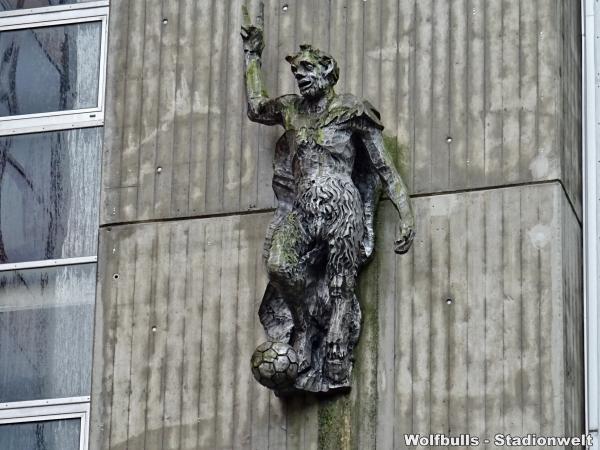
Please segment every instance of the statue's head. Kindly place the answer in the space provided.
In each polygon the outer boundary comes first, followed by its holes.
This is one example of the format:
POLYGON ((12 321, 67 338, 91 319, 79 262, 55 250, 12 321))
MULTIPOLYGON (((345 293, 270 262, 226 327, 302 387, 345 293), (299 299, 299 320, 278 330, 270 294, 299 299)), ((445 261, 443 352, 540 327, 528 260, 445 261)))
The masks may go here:
POLYGON ((322 96, 331 88, 336 84, 339 78, 339 68, 337 62, 329 55, 309 45, 301 45, 299 52, 293 55, 289 55, 285 59, 290 63, 292 72, 296 78, 301 95, 308 98, 318 98, 322 96))
POLYGON ((347 380, 350 372, 351 364, 351 347, 349 351, 347 343, 342 340, 338 340, 335 342, 327 344, 324 366, 324 374, 331 380, 336 383, 341 383, 347 380))

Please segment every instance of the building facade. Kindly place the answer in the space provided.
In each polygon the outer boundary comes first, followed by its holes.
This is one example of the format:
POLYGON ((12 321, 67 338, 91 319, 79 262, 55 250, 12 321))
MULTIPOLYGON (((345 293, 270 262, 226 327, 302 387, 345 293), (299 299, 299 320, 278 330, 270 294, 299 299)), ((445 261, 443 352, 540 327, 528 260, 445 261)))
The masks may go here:
POLYGON ((103 113, 109 6, 108 1, 81 3, 71 2, 4 0, 0 3, 0 342, 0 447, 4 449, 88 449, 94 313, 96 296, 97 250, 103 113))
POLYGON ((409 448, 405 434, 470 434, 483 440, 499 434, 576 437, 586 430, 583 275, 581 4, 575 0, 313 0, 265 1, 264 74, 273 97, 297 90, 284 57, 306 42, 330 52, 340 64, 339 93, 348 92, 369 100, 381 113, 387 147, 411 191, 418 235, 408 255, 394 255, 395 210, 384 198, 378 211, 376 256, 360 276, 359 294, 364 316, 351 394, 326 398, 301 396, 282 401, 254 381, 249 366, 250 354, 265 338, 256 313, 267 281, 261 258, 264 234, 276 203, 271 186, 273 148, 282 131, 253 124, 246 117, 240 32, 242 0, 110 0, 56 5, 0 0, 0 112, 0 147, 1 264, 0 348, 15 357, 0 369, 0 442, 42 432, 49 448, 75 448, 55 440, 68 433, 67 416, 41 420, 39 408, 49 399, 52 415, 78 408, 78 444, 86 448, 89 411, 89 449, 268 449, 409 448), (62 26, 73 29, 47 41, 36 29, 55 30, 62 26))

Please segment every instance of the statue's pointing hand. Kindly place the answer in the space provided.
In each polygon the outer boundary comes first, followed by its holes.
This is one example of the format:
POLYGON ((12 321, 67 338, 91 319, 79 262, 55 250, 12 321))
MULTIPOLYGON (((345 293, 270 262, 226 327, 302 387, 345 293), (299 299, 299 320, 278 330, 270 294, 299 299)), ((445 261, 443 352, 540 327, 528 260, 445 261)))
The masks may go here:
POLYGON ((403 254, 407 252, 410 248, 415 235, 414 231, 413 226, 405 221, 401 221, 398 228, 397 237, 394 243, 394 251, 399 254, 403 254))
POLYGON ((256 24, 252 24, 249 14, 248 9, 246 5, 242 5, 243 23, 241 29, 241 35, 243 42, 244 53, 254 53, 260 56, 265 46, 264 41, 263 22, 264 24, 264 5, 261 1, 260 6, 260 13, 256 19, 256 24))

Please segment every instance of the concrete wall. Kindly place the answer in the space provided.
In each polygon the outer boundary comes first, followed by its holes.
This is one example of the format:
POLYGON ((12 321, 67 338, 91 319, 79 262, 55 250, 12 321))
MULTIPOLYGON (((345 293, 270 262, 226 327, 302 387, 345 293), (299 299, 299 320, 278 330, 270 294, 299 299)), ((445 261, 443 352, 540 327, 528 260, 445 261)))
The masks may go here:
MULTIPOLYGON (((556 179, 561 179, 579 215, 581 207, 579 157, 580 104, 579 5, 578 0, 455 0, 451 1, 415 0, 289 0, 266 1, 266 28, 265 73, 272 96, 291 92, 296 88, 284 56, 296 50, 299 43, 310 42, 332 53, 342 67, 338 92, 351 92, 369 99, 381 111, 386 133, 408 155, 401 161, 415 195, 556 179)), ((270 184, 272 146, 281 130, 252 124, 245 117, 240 29, 241 1, 137 0, 112 4, 111 17, 104 168, 102 224, 247 211, 275 206, 270 184)))
POLYGON ((394 209, 385 201, 379 215, 377 257, 363 276, 360 291, 366 321, 359 348, 352 395, 319 403, 312 397, 283 403, 254 381, 248 368, 248 357, 265 336, 255 318, 266 280, 260 259, 263 232, 270 213, 111 227, 102 230, 101 251, 112 256, 104 265, 99 287, 103 302, 97 313, 96 362, 94 389, 95 426, 105 426, 94 430, 96 448, 316 448, 318 442, 332 444, 348 440, 362 448, 403 448, 403 432, 447 432, 480 435, 499 432, 560 434, 577 433, 581 428, 582 377, 581 332, 571 324, 582 315, 579 294, 581 287, 579 226, 558 184, 508 188, 415 199, 419 237, 407 258, 392 254, 394 209))
POLYGON ((283 403, 253 381, 247 363, 254 346, 264 339, 256 314, 266 279, 260 258, 263 235, 275 201, 270 187, 272 147, 281 130, 251 124, 244 115, 239 29, 241 1, 139 0, 111 4, 98 300, 94 362, 91 449, 340 448, 403 448, 404 432, 492 435, 499 432, 571 435, 583 430, 583 375, 581 257, 580 87, 579 2, 573 0, 499 1, 368 0, 288 1, 287 12, 279 0, 266 1, 265 72, 272 95, 294 91, 293 81, 283 57, 304 41, 329 50, 342 66, 339 92, 352 92, 370 99, 382 112, 389 147, 396 148, 397 162, 412 188, 418 235, 412 252, 402 258, 391 252, 395 217, 392 206, 383 200, 378 218, 377 257, 361 276, 360 291, 364 320, 351 395, 327 400, 306 397, 283 403))

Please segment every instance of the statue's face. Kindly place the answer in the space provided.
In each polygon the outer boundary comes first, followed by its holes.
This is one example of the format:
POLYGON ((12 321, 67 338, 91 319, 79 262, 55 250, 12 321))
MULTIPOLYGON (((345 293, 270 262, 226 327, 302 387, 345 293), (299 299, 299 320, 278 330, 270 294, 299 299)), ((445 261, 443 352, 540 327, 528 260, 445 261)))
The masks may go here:
POLYGON ((296 79, 301 95, 310 99, 318 98, 325 94, 326 91, 330 84, 326 76, 325 69, 318 59, 307 53, 305 56, 297 60, 292 64, 291 69, 296 79))
POLYGON ((350 366, 350 357, 347 346, 343 343, 339 343, 335 344, 329 344, 324 365, 325 374, 328 378, 337 383, 343 382, 347 379, 350 366))

